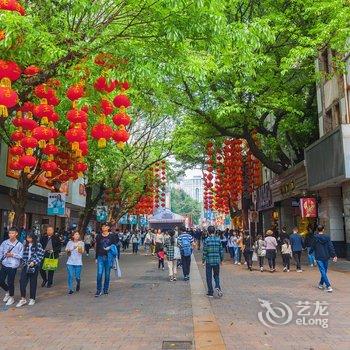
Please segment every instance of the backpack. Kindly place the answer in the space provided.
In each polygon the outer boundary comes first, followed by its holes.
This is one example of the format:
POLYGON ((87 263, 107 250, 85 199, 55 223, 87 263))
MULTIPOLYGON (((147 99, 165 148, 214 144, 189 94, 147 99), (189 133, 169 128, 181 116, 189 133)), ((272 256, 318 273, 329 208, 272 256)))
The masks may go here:
POLYGON ((182 241, 181 248, 182 252, 184 256, 191 256, 192 252, 192 249, 190 239, 187 237, 183 237, 181 241, 182 241))

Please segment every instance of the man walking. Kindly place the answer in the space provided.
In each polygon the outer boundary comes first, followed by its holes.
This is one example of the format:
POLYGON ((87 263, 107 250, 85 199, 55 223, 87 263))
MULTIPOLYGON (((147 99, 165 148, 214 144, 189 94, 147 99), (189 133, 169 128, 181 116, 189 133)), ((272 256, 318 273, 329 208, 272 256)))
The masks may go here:
POLYGON ((329 236, 324 234, 324 227, 320 224, 317 229, 318 233, 314 237, 314 239, 311 247, 310 252, 315 254, 315 258, 321 275, 321 278, 318 287, 320 289, 324 289, 324 284, 326 287, 326 292, 332 292, 333 290, 327 275, 328 265, 329 258, 333 258, 333 261, 336 262, 337 258, 334 247, 331 241, 329 236))
MULTIPOLYGON (((61 242, 59 237, 56 234, 55 236, 53 227, 47 226, 46 234, 41 237, 40 242, 44 251, 44 257, 42 263, 43 264, 45 258, 50 258, 59 259, 59 254, 61 250, 61 242)), ((43 280, 41 287, 45 287, 47 283, 47 289, 51 287, 53 283, 54 271, 52 270, 47 271, 43 270, 41 265, 40 273, 43 280)))
POLYGON ((218 297, 222 297, 223 294, 221 290, 219 277, 220 269, 220 264, 222 263, 224 255, 223 249, 220 238, 215 235, 215 226, 209 226, 208 231, 209 237, 205 240, 203 250, 203 256, 202 260, 206 267, 206 277, 208 289, 207 297, 213 297, 214 293, 212 282, 214 276, 215 288, 215 292, 218 297))
POLYGON ((194 241, 193 237, 188 233, 187 234, 186 229, 184 226, 180 227, 180 234, 177 242, 180 249, 181 257, 182 268, 183 270, 184 280, 187 281, 189 280, 191 259, 193 243, 194 241))
POLYGON ((110 233, 110 226, 107 224, 102 224, 102 233, 97 236, 96 240, 95 249, 96 253, 97 273, 97 290, 94 297, 99 297, 102 293, 102 279, 104 274, 104 281, 103 292, 106 296, 109 290, 110 276, 110 272, 113 264, 113 260, 117 255, 117 251, 115 239, 110 233))
POLYGON ((296 265, 297 272, 302 272, 301 265, 301 254, 303 247, 303 241, 301 236, 298 231, 298 230, 297 226, 293 228, 293 232, 289 237, 293 255, 296 265))

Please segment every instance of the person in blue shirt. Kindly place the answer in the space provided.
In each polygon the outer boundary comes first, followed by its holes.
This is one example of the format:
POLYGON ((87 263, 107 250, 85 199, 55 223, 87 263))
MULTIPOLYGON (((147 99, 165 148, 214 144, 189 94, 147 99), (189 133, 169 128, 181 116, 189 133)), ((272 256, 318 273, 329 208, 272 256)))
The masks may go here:
POLYGON ((194 240, 192 236, 187 232, 185 227, 183 226, 181 227, 180 228, 180 234, 178 238, 177 243, 180 249, 182 266, 184 278, 185 281, 188 281, 190 277, 190 273, 191 257, 193 249, 194 240))
POLYGON ((292 252, 296 265, 297 272, 302 272, 301 265, 301 254, 303 247, 303 240, 301 236, 298 231, 298 227, 294 227, 293 229, 293 233, 291 234, 289 238, 292 250, 292 252))
POLYGON ((337 262, 337 258, 335 250, 329 236, 324 234, 324 227, 320 224, 317 229, 317 234, 315 234, 310 251, 310 252, 315 254, 315 259, 321 275, 321 278, 318 287, 320 289, 324 289, 324 284, 326 287, 326 292, 332 292, 333 290, 327 275, 328 265, 328 261, 332 258, 334 262, 337 262))

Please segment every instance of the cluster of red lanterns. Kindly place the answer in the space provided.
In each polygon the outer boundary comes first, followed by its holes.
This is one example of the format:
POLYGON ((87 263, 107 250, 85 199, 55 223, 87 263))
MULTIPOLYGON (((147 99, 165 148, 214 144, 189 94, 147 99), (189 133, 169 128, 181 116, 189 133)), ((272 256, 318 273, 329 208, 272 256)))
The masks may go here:
MULTIPOLYGON (((98 123, 93 126, 91 133, 92 137, 98 141, 98 148, 105 148, 109 140, 113 139, 117 145, 118 148, 122 149, 129 138, 129 134, 125 128, 131 123, 131 118, 127 115, 126 111, 131 105, 129 98, 125 95, 125 91, 129 89, 129 82, 120 82, 116 80, 109 80, 104 76, 102 75, 95 80, 94 85, 94 89, 99 92, 102 96, 98 107, 94 109, 100 115, 98 123), (115 131, 108 123, 107 117, 113 114, 115 108, 118 108, 118 113, 113 116, 112 120, 116 127, 115 131), (121 92, 115 96, 112 103, 109 99, 109 94, 119 88, 121 92)), ((95 63, 103 67, 105 73, 109 67, 109 61, 105 56, 98 55, 95 60, 95 63)))
POLYGON ((261 185, 261 162, 256 158, 252 155, 250 151, 248 151, 246 159, 247 168, 248 182, 248 190, 250 194, 258 187, 261 185))
POLYGON ((203 175, 204 179, 204 189, 203 196, 204 194, 203 202, 204 208, 207 212, 208 210, 212 211, 214 207, 213 193, 214 179, 214 165, 215 165, 213 157, 214 155, 214 146, 212 142, 208 142, 206 149, 206 157, 205 162, 206 168, 203 175))
POLYGON ((155 165, 154 172, 154 176, 155 196, 155 208, 159 208, 160 207, 165 208, 166 204, 166 162, 167 161, 163 160, 161 162, 157 162, 155 165))
POLYGON ((149 215, 153 214, 153 212, 155 204, 155 184, 154 169, 151 167, 146 171, 145 176, 146 187, 145 194, 141 196, 132 213, 136 215, 149 215))
POLYGON ((20 15, 24 16, 25 14, 25 10, 21 4, 16 0, 0 0, 0 10, 10 11, 14 12, 18 12, 20 15))

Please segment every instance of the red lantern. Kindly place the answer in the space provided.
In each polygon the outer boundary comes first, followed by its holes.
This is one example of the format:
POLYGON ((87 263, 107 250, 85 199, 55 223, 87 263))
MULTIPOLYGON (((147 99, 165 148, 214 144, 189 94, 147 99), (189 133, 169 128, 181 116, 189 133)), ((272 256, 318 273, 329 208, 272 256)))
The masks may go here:
POLYGON ((17 103, 18 99, 18 96, 16 92, 9 87, 6 87, 0 86, 0 116, 7 117, 8 115, 8 108, 14 107, 17 103))
POLYGON ((33 130, 32 135, 34 137, 39 141, 39 146, 40 148, 44 148, 46 146, 46 142, 50 140, 52 138, 53 134, 51 129, 43 126, 39 126, 33 130))
POLYGON ((34 65, 31 65, 27 67, 23 72, 24 75, 31 76, 38 75, 36 74, 40 73, 41 69, 38 67, 34 65))
POLYGON ((129 133, 124 129, 120 129, 122 130, 116 130, 114 131, 112 136, 114 140, 120 148, 121 147, 123 146, 121 145, 128 141, 129 137, 129 133))
POLYGON ((125 81, 124 82, 120 82, 119 84, 122 90, 127 90, 131 87, 130 86, 129 82, 125 81))
POLYGON ((56 145, 52 144, 49 144, 43 149, 43 153, 46 155, 57 155, 58 151, 58 147, 56 145))
POLYGON ((54 107, 51 105, 45 104, 43 103, 35 107, 33 113, 35 116, 41 119, 43 124, 48 124, 49 120, 49 119, 54 112, 54 107))
POLYGON ((98 139, 98 146, 99 148, 103 148, 106 147, 106 142, 111 138, 113 133, 113 129, 109 126, 105 124, 97 124, 92 128, 91 135, 92 137, 96 139, 98 139))
POLYGON ((38 123, 34 120, 29 118, 22 118, 21 125, 24 130, 32 130, 37 127, 38 127, 38 123))
POLYGON ((113 120, 114 124, 116 124, 118 126, 122 125, 127 126, 130 124, 131 120, 131 119, 127 114, 123 113, 119 113, 115 115, 114 114, 113 120))
POLYGON ((55 90, 54 90, 49 86, 46 84, 39 84, 41 85, 37 85, 34 89, 34 93, 38 98, 43 99, 49 99, 55 96, 55 90))
POLYGON ((37 147, 38 145, 38 141, 36 138, 29 136, 25 137, 21 140, 21 146, 27 149, 27 152, 25 152, 29 155, 32 155, 33 153, 33 149, 37 147))
POLYGON ((17 142, 21 140, 25 137, 25 134, 21 131, 14 131, 11 135, 11 140, 15 142, 17 142))
POLYGON ((82 84, 77 84, 68 88, 66 95, 71 101, 74 101, 83 97, 84 95, 84 88, 82 84))
POLYGON ((23 155, 24 151, 23 147, 19 146, 14 146, 9 149, 10 154, 14 155, 15 156, 19 156, 23 155))
POLYGON ((46 161, 42 162, 41 167, 41 169, 45 171, 45 176, 49 178, 50 177, 52 176, 52 172, 54 172, 58 167, 57 163, 54 161, 48 160, 50 161, 46 161))
POLYGON ((35 167, 37 160, 34 156, 30 155, 24 155, 20 157, 19 162, 22 167, 23 168, 25 173, 29 173, 31 168, 35 167))
POLYGON ((86 163, 82 162, 78 162, 80 163, 76 163, 74 167, 74 170, 79 173, 79 176, 82 176, 82 173, 86 171, 88 167, 86 163))
POLYGON ((76 150, 75 151, 79 150, 79 143, 86 140, 87 135, 86 134, 85 130, 84 130, 81 128, 76 127, 74 128, 68 129, 65 135, 65 136, 67 139, 72 145, 72 150, 76 150))
POLYGON ((19 161, 17 160, 12 160, 9 164, 9 168, 14 171, 19 171, 23 169, 23 167, 19 161))
POLYGON ((75 123, 82 123, 87 122, 88 119, 88 115, 84 111, 76 109, 72 109, 67 112, 67 118, 70 122, 75 123))
POLYGON ((129 99, 126 95, 122 94, 120 94, 115 97, 113 101, 114 105, 118 108, 127 108, 131 106, 131 103, 129 99))
POLYGON ((11 61, 0 60, 0 74, 1 86, 7 87, 11 87, 11 82, 13 82, 20 78, 21 73, 21 69, 19 67, 15 62, 11 61))
POLYGON ((100 106, 103 114, 106 115, 111 115, 109 114, 113 113, 114 108, 112 103, 108 100, 106 99, 102 99, 100 102, 100 106))

